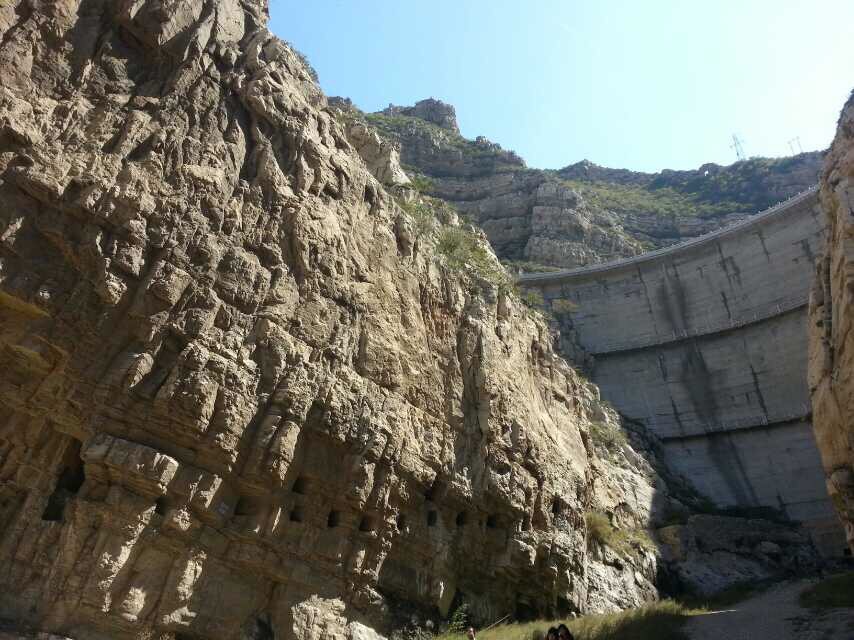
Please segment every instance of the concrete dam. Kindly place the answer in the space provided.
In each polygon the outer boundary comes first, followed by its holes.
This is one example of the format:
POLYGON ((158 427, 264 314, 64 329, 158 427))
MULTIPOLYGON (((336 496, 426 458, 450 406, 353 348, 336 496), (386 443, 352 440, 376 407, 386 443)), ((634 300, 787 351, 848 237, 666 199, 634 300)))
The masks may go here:
POLYGON ((661 440, 668 464, 693 482, 698 490, 719 505, 745 507, 771 506, 809 528, 818 547, 827 555, 839 555, 846 545, 841 527, 827 494, 820 457, 813 435, 807 380, 807 308, 816 255, 821 250, 823 223, 815 188, 739 223, 674 246, 618 261, 557 272, 521 275, 518 282, 527 289, 537 289, 560 322, 562 332, 593 358, 591 377, 601 388, 602 396, 628 418, 642 423, 661 440))

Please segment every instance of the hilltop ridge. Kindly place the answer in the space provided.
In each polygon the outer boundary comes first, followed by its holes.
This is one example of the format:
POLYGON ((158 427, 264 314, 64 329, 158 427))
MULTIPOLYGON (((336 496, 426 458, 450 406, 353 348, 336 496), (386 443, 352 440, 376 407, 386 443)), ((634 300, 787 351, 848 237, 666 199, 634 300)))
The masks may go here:
POLYGON ((724 166, 708 163, 694 170, 668 170, 652 173, 602 167, 586 160, 555 170, 530 169, 519 155, 481 136, 470 140, 459 133, 454 107, 431 98, 410 107, 392 106, 378 113, 362 113, 347 99, 333 98, 330 103, 348 117, 361 119, 399 146, 402 165, 411 176, 418 177, 425 192, 448 201, 483 228, 500 258, 515 267, 526 270, 579 266, 629 256, 701 235, 756 213, 816 184, 824 152, 808 152, 785 158, 753 158, 724 166))

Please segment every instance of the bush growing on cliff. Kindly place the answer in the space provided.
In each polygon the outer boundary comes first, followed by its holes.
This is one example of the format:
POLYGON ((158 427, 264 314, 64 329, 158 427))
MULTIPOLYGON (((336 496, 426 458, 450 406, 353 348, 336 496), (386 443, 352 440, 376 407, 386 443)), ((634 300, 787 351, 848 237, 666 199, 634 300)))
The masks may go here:
POLYGON ((455 610, 451 616, 448 626, 448 633, 464 633, 469 626, 470 620, 467 603, 461 603, 455 610))
POLYGON ((525 305, 532 309, 543 310, 545 305, 545 301, 541 293, 535 289, 526 289, 521 293, 520 298, 525 305))
POLYGON ((433 186, 433 182, 427 178, 423 176, 419 175, 415 175, 410 177, 410 186, 417 191, 422 194, 428 192, 433 186))
POLYGON ((421 202, 401 203, 402 208, 408 213, 412 220, 414 229, 416 234, 419 238, 430 234, 437 227, 437 220, 434 212, 432 208, 421 202))
POLYGON ((609 453, 615 453, 622 449, 627 443, 627 438, 625 433, 618 425, 603 421, 592 422, 589 430, 591 438, 595 446, 605 450, 609 453))
POLYGON ((441 228, 438 235, 436 247, 437 253, 444 256, 446 264, 451 271, 464 272, 487 281, 498 286, 503 286, 509 284, 509 279, 506 273, 488 251, 484 243, 472 232, 461 227, 446 226, 441 228))
POLYGON ((412 200, 397 198, 398 204, 409 217, 417 237, 435 237, 435 246, 436 254, 443 257, 445 264, 450 271, 463 274, 486 281, 505 290, 513 290, 513 282, 511 277, 488 249, 488 244, 473 231, 463 226, 455 226, 457 221, 463 217, 449 204, 434 198, 425 196, 412 200))
POLYGON ((315 83, 319 83, 319 78, 315 69, 304 54, 295 47, 289 41, 283 41, 305 67, 310 77, 315 83))
POLYGON ((590 511, 585 514, 585 521, 588 531, 588 539, 610 548, 619 553, 626 555, 634 554, 639 549, 646 549, 651 550, 656 547, 646 531, 638 529, 619 529, 614 527, 607 515, 598 511, 590 511))
POLYGON ((561 315, 567 315, 578 310, 580 306, 570 300, 557 298, 551 301, 551 309, 554 314, 561 315))

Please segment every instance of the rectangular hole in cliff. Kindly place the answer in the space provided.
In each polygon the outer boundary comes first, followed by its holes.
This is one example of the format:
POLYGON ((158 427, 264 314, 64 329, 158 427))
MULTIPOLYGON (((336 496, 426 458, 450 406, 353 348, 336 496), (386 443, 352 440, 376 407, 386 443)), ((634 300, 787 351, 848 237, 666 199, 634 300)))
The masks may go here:
POLYGON ((291 522, 296 522, 300 523, 303 522, 303 513, 301 507, 294 507, 289 514, 289 518, 291 522))
POLYGON ((434 501, 438 500, 441 496, 443 492, 445 487, 443 482, 437 478, 432 483, 429 488, 425 491, 425 499, 428 501, 434 501))
POLYGON ((427 514, 427 526, 432 527, 436 525, 438 518, 438 513, 434 510, 430 510, 427 514))
POLYGON ((62 521, 64 509, 67 502, 72 496, 76 495, 85 481, 84 464, 80 456, 81 443, 73 439, 66 449, 61 466, 62 470, 59 475, 54 490, 48 499, 47 504, 40 518, 45 521, 62 521))
POLYGON ((161 516, 165 516, 170 507, 169 501, 166 496, 162 496, 157 498, 155 502, 155 513, 161 516))
POLYGON ((252 635, 250 636, 251 640, 274 640, 275 636, 271 624, 266 620, 260 617, 256 619, 252 635))
POLYGON ((563 510, 563 506, 559 497, 555 496, 552 503, 552 507, 551 511, 554 516, 559 516, 563 510))
POLYGON ((486 527, 490 529, 495 529, 499 526, 498 522, 498 518, 495 514, 491 514, 487 516, 486 523, 486 527))
POLYGON ((370 516, 366 515, 362 517, 359 526, 359 531, 364 532, 370 532, 374 530, 375 526, 374 518, 370 516))
POLYGON ((406 530, 407 524, 406 516, 403 514, 398 514, 396 521, 396 527, 399 532, 402 532, 406 530))
POLYGON ((457 527, 462 527, 466 525, 468 521, 468 515, 466 511, 462 511, 457 514, 455 523, 457 527))
POLYGON ((327 520, 327 524, 328 528, 334 528, 339 526, 340 522, 340 512, 332 510, 334 511, 330 511, 327 520))
POLYGON ((299 476, 301 477, 297 477, 292 486, 292 492, 298 494, 305 494, 306 488, 307 483, 305 477, 299 476))

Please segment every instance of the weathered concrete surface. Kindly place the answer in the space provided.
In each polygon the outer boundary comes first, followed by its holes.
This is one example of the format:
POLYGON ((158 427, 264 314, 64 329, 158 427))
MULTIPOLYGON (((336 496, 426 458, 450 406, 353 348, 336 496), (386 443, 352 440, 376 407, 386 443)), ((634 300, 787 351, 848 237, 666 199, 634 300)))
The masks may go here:
POLYGON ((811 413, 806 380, 807 358, 806 306, 823 227, 814 189, 742 223, 680 245, 627 260, 562 272, 522 276, 522 285, 540 289, 566 335, 592 358, 592 375, 609 401, 626 416, 644 423, 662 440, 668 462, 693 481, 699 490, 720 505, 775 506, 812 529, 816 541, 826 553, 838 553, 845 546, 824 486, 820 460, 810 425, 811 413))

